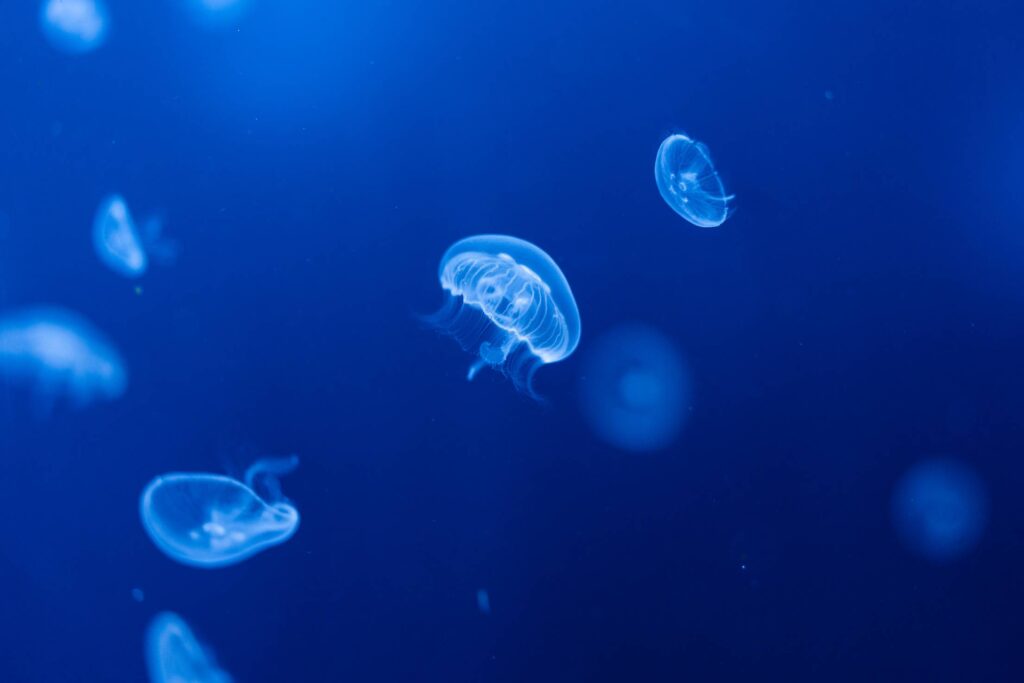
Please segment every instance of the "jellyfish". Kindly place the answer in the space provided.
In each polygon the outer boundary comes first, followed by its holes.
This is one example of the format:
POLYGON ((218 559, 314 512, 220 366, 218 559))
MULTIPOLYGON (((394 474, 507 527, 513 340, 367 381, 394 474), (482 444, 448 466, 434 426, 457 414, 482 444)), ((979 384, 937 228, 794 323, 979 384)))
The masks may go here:
POLYGON ((98 330, 77 314, 60 308, 40 307, 10 313, 0 318, 0 380, 31 385, 38 411, 47 414, 59 399, 66 398, 74 408, 81 408, 98 399, 112 400, 122 395, 127 385, 127 374, 120 355, 98 330))
POLYGON ((41 6, 40 21, 43 32, 54 48, 69 54, 82 54, 93 50, 101 46, 105 40, 108 31, 109 17, 106 7, 101 0, 45 0, 41 6))
POLYGON ((726 193, 722 182, 712 163, 709 151, 705 145, 681 134, 674 134, 665 139, 660 146, 655 164, 655 177, 661 196, 674 211, 691 223, 699 227, 717 227, 725 221, 730 214, 728 204, 734 197, 726 193))
POLYGON ((148 627, 146 637, 146 657, 151 683, 231 683, 232 679, 229 674, 219 668, 211 650, 198 641, 185 621, 177 614, 170 612, 156 614, 148 627))
POLYGON ((430 325, 454 338, 467 350, 475 352, 478 357, 469 368, 466 378, 471 381, 482 368, 489 366, 505 373, 517 387, 533 395, 532 377, 539 366, 565 359, 574 352, 580 340, 580 320, 577 306, 567 280, 555 262, 538 247, 521 239, 500 235, 479 235, 460 240, 448 249, 440 263, 439 278, 447 300, 440 311, 426 319, 430 325))
POLYGON ((151 257, 158 262, 165 263, 172 262, 178 252, 176 244, 162 236, 162 220, 154 216, 145 222, 141 231, 137 229, 123 196, 115 194, 107 197, 100 204, 93 223, 93 245, 98 257, 110 269, 126 278, 139 278, 146 272, 151 257))
POLYGON ((908 548, 929 560, 940 563, 952 560, 970 551, 979 541, 987 522, 988 504, 985 488, 977 474, 963 462, 950 458, 937 458, 918 463, 903 476, 895 488, 892 501, 893 522, 897 532, 908 548))
POLYGON ((667 447, 676 438, 685 422, 686 412, 691 399, 691 382, 685 362, 670 339, 654 328, 641 324, 625 324, 605 333, 592 344, 584 363, 584 372, 580 387, 581 410, 596 434, 605 441, 621 449, 632 451, 648 451, 667 447))
POLYGON ((145 488, 140 499, 140 511, 144 528, 158 548, 172 559, 192 567, 215 568, 236 564, 262 551, 285 542, 296 532, 299 524, 299 512, 282 494, 278 478, 293 471, 298 466, 298 456, 280 458, 263 458, 250 466, 244 476, 244 483, 227 476, 208 473, 174 473, 157 476, 145 488))

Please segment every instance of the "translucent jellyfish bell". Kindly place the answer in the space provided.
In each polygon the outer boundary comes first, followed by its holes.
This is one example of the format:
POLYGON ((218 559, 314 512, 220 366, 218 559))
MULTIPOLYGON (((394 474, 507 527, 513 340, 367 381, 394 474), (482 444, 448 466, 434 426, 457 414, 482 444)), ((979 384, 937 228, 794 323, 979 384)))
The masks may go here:
POLYGON ((584 373, 580 388, 582 412, 597 435, 614 446, 631 451, 647 451, 666 447, 676 438, 685 421, 687 407, 691 399, 691 383, 685 362, 672 342, 656 329, 641 324, 627 324, 609 331, 592 343, 584 363, 584 373))
POLYGON ((170 558, 187 565, 203 568, 213 568, 232 565, 288 540, 299 527, 299 514, 296 508, 282 496, 277 477, 290 473, 298 464, 297 455, 284 458, 268 458, 257 461, 246 471, 244 483, 228 476, 205 473, 173 473, 156 477, 145 487, 140 500, 140 512, 145 529, 158 548, 170 558))
POLYGON ((231 683, 232 677, 218 667, 213 652, 199 642, 183 619, 175 613, 163 612, 154 617, 148 628, 146 636, 146 659, 151 683, 231 683))
POLYGON ((722 182, 712 163, 709 151, 705 145, 681 134, 674 134, 665 139, 660 146, 656 159, 655 174, 657 185, 661 196, 670 207, 689 222, 700 227, 717 227, 725 221, 729 214, 729 202, 733 199, 733 195, 727 195, 722 182))
POLYGON ((40 23, 45 36, 56 49, 71 54, 79 54, 91 51, 102 45, 107 36, 109 21, 107 9, 101 0, 46 0, 41 4, 40 23))
POLYGON ((201 24, 211 28, 227 25, 242 16, 248 8, 249 0, 185 0, 190 12, 195 20, 201 24))
POLYGON ((178 249, 173 242, 162 237, 162 222, 157 218, 147 219, 142 231, 138 230, 123 196, 115 194, 107 197, 100 204, 93 223, 93 244, 97 255, 104 264, 116 273, 129 278, 141 277, 147 270, 151 255, 160 262, 167 263, 175 258, 178 249))
POLYGON ((935 562, 945 562, 963 555, 975 546, 984 530, 988 517, 988 501, 984 485, 978 476, 964 463, 947 457, 922 462, 911 468, 898 483, 893 495, 892 507, 894 527, 904 542, 911 550, 935 562))
POLYGON ((0 317, 0 380, 31 385, 39 409, 46 414, 60 398, 68 399, 74 407, 83 407, 97 399, 114 399, 124 393, 127 382, 127 375, 120 355, 98 330, 80 316, 64 309, 44 307, 22 310, 0 317))
POLYGON ((440 311, 427 319, 431 325, 454 338, 466 349, 478 353, 479 359, 470 366, 467 377, 471 381, 482 367, 490 366, 510 376, 516 386, 532 393, 532 375, 540 365, 560 361, 571 355, 579 343, 581 326, 577 306, 567 280, 555 262, 543 251, 531 243, 513 237, 500 235, 480 235, 459 240, 447 250, 440 263, 439 278, 447 300, 440 311))

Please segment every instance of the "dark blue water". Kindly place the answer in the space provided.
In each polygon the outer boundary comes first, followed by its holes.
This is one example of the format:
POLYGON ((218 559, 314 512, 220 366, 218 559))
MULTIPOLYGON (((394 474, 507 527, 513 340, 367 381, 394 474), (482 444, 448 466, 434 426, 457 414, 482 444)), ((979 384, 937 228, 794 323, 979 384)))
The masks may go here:
POLYGON ((217 31, 198 26, 175 2, 112 1, 108 43, 89 55, 62 55, 42 38, 35 1, 0 5, 0 308, 52 303, 81 312, 118 344, 131 377, 124 397, 39 418, 21 386, 0 388, 0 668, 6 681, 144 681, 143 631, 159 610, 181 613, 238 681, 1015 681, 1024 673, 1021 650, 1024 406, 1019 350, 1024 339, 1024 12, 1015 2, 666 2, 597 3, 254 0, 246 15, 217 31), (465 383, 470 356, 416 322, 441 304, 437 259, 459 237, 496 230, 534 241, 556 259, 573 287, 583 322, 583 341, 628 320, 654 325, 677 342, 693 374, 693 399, 685 431, 670 447, 650 454, 623 453, 595 438, 579 411, 580 355, 539 371, 537 405, 494 372, 465 383), (139 492, 153 476, 170 471, 241 472, 259 456, 296 452, 303 464, 282 483, 303 517, 292 540, 236 566, 209 572, 172 563, 145 535, 137 511, 139 492), (979 544, 953 562, 935 563, 911 552, 892 528, 889 496, 910 465, 935 454, 958 457, 986 484, 991 514, 979 544), (660 199, 651 171, 660 140, 680 130, 708 143, 737 210, 721 228, 704 230, 683 222, 660 199), (183 251, 174 266, 153 267, 137 285, 103 268, 93 253, 88 230, 97 204, 119 191, 139 214, 160 212, 183 251), (489 591, 491 615, 477 609, 477 590, 489 591))

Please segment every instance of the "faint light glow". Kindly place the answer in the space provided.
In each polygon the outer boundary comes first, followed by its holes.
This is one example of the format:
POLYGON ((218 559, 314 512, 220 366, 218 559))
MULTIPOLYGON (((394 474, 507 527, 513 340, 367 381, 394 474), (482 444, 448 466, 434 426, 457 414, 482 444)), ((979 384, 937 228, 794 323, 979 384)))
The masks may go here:
POLYGON ((131 595, 134 600, 139 603, 144 602, 145 598, 144 591, 139 588, 133 588, 131 591, 131 595))
POLYGON ((913 466, 899 481, 894 491, 892 502, 893 523, 898 534, 909 549, 933 561, 940 562, 952 560, 970 551, 980 539, 988 520, 988 499, 983 482, 971 468, 961 461, 949 458, 940 458, 925 461, 913 466))
POLYGON ((42 6, 40 14, 41 26, 45 36, 56 49, 71 54, 79 54, 91 51, 101 46, 105 41, 108 32, 109 16, 106 8, 101 0, 46 0, 42 6))
POLYGON ((478 589, 476 596, 478 609, 483 615, 491 615, 491 605, 488 592, 484 589, 478 589))
POLYGON ((200 23, 213 28, 227 24, 241 17, 249 7, 249 0, 187 0, 188 7, 193 17, 200 23))
POLYGON ((684 423, 691 396, 691 383, 686 365, 672 341, 656 329, 640 324, 628 324, 613 329, 593 342, 584 361, 584 373, 580 386, 581 410, 596 434, 604 440, 622 449, 634 451, 648 451, 666 447, 676 438, 684 423))

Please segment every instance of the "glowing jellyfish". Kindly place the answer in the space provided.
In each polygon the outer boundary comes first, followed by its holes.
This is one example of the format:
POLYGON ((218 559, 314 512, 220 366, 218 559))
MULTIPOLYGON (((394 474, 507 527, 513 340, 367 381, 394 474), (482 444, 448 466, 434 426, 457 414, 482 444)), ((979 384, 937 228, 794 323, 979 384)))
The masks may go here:
POLYGON ((79 54, 91 51, 102 45, 106 38, 109 24, 108 12, 102 0, 45 0, 41 6, 40 23, 45 36, 56 49, 71 54, 79 54))
POLYGON ((427 319, 434 327, 453 337, 466 349, 476 352, 479 357, 469 368, 467 379, 472 380, 482 367, 489 366, 508 374, 517 387, 532 393, 532 377, 538 366, 566 359, 575 350, 580 340, 580 320, 578 310, 568 282, 555 262, 544 252, 533 244, 513 237, 498 235, 480 235, 460 240, 448 249, 440 263, 439 278, 446 295, 445 304, 439 312, 427 319))
POLYGON ((183 619, 175 613, 163 612, 154 617, 148 628, 146 636, 146 657, 151 683, 231 683, 231 676, 219 668, 211 650, 199 642, 183 619))
POLYGON ((952 560, 971 550, 980 538, 988 520, 988 504, 984 484, 968 465, 953 459, 941 458, 921 462, 910 469, 898 483, 894 492, 892 507, 894 525, 900 537, 910 549, 931 560, 941 562, 952 560))
POLYGON ((175 243, 162 237, 162 221, 158 218, 151 218, 144 223, 142 231, 138 231, 123 196, 114 194, 104 199, 99 206, 93 224, 93 244, 97 255, 106 266, 124 277, 135 278, 142 276, 147 270, 151 257, 160 262, 167 263, 173 260, 177 252, 175 243))
POLYGON ((641 324, 627 324, 605 333, 592 344, 585 359, 580 391, 582 412, 597 435, 614 446, 631 451, 648 451, 666 447, 676 438, 684 423, 691 398, 691 382, 685 362, 671 341, 657 330, 641 324))
POLYGON ((658 152, 655 167, 655 178, 661 195, 670 207, 689 222, 700 227, 715 227, 721 225, 729 215, 728 205, 733 196, 727 195, 722 182, 712 163, 708 149, 704 144, 697 142, 682 134, 669 135, 662 143, 658 152))
POLYGON ((268 458, 257 461, 245 472, 244 483, 228 476, 204 473, 173 473, 156 477, 145 487, 140 500, 140 512, 145 529, 158 548, 171 558, 186 565, 204 568, 215 568, 237 563, 257 553, 287 541, 299 527, 299 514, 296 508, 283 497, 277 478, 290 472, 298 466, 298 456, 268 458))
POLYGON ((97 399, 114 399, 124 393, 127 382, 127 374, 119 354, 100 332, 77 314, 58 308, 32 308, 12 313, 0 318, 0 379, 31 385, 39 410, 47 413, 58 399, 65 398, 75 407, 83 407, 97 399))

